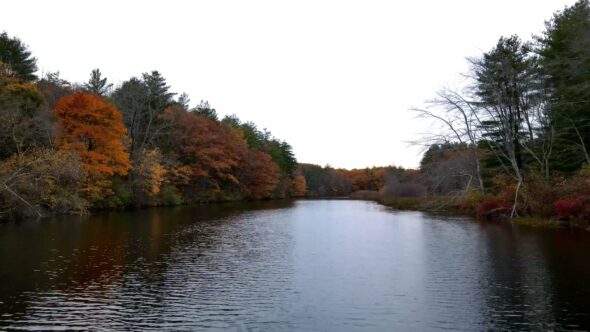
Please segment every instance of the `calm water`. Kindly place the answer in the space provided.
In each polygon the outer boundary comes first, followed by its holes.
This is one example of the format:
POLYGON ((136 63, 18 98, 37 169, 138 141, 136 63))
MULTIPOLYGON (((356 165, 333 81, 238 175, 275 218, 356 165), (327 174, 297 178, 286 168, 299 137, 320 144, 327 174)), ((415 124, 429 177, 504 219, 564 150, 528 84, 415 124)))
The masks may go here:
POLYGON ((506 225, 480 224, 465 219, 432 217, 418 212, 395 212, 371 202, 335 200, 278 202, 158 209, 17 223, 0 224, 0 328, 44 329, 55 328, 67 329, 196 330, 200 329, 328 331, 367 330, 585 330, 590 329, 590 237, 570 232, 512 228, 506 225))

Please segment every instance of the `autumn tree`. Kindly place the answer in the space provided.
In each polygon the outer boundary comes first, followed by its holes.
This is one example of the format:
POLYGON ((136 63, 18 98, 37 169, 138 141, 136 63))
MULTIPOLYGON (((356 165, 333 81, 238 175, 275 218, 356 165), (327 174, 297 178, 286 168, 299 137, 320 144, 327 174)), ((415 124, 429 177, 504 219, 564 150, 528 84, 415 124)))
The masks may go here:
POLYGON ((6 75, 0 72, 0 157, 8 157, 14 153, 21 154, 29 148, 36 146, 42 145, 42 120, 39 114, 40 107, 44 102, 43 98, 35 85, 31 83, 20 80, 15 77, 6 75))
POLYGON ((373 168, 358 169, 348 170, 344 171, 344 175, 349 179, 351 183, 351 187, 353 191, 364 190, 369 190, 376 191, 380 189, 384 184, 384 175, 387 168, 381 167, 371 167, 373 168))
MULTIPOLYGON (((136 205, 174 205, 203 200, 263 199, 306 195, 306 179, 301 172, 296 172, 297 163, 290 144, 273 136, 266 128, 261 130, 252 122, 241 122, 237 116, 229 116, 220 121, 216 110, 205 100, 190 109, 190 98, 185 94, 175 97, 163 76, 155 70, 125 81, 111 93, 111 85, 98 69, 92 70, 89 80, 81 84, 69 82, 61 77, 59 72, 49 72, 37 81, 36 60, 21 41, 2 32, 0 36, 0 218, 10 215, 40 215, 46 212, 84 211, 88 208, 115 208, 136 205)), ((330 169, 325 174, 326 185, 321 189, 328 193, 344 193, 350 189, 341 171, 330 169)))
POLYGON ((121 115, 113 105, 104 101, 103 97, 82 92, 77 92, 71 95, 63 97, 56 104, 54 114, 58 121, 59 127, 59 133, 56 139, 57 146, 63 151, 75 151, 80 157, 81 163, 87 178, 83 189, 84 193, 92 202, 103 198, 110 193, 110 178, 115 174, 126 175, 131 166, 123 141, 127 130, 123 125, 121 115))
POLYGON ((214 196, 226 186, 239 186, 239 181, 236 175, 236 171, 245 157, 246 147, 240 144, 229 132, 225 130, 222 124, 204 116, 176 107, 169 107, 164 114, 164 119, 174 127, 172 134, 176 145, 176 150, 180 161, 191 168, 193 190, 202 193, 208 190, 214 196))
POLYGON ((156 195, 160 193, 161 189, 165 182, 167 171, 162 161, 163 157, 159 149, 142 151, 140 155, 138 155, 136 164, 132 171, 132 181, 135 194, 135 199, 138 204, 143 205, 147 204, 152 205, 156 195))
POLYGON ((240 183, 248 198, 253 199, 267 199, 271 198, 274 190, 279 183, 280 177, 279 167, 272 159, 270 155, 258 150, 249 150, 247 159, 244 165, 242 173, 240 177, 240 183))
POLYGON ((291 177, 297 166, 297 162, 291 147, 287 142, 280 140, 272 136, 271 132, 265 129, 261 131, 257 127, 253 122, 243 122, 235 115, 230 115, 222 118, 222 123, 234 127, 239 128, 243 131, 247 144, 249 148, 263 151, 269 154, 285 176, 291 177))
POLYGON ((294 174, 293 181, 291 185, 289 195, 292 197, 302 197, 306 196, 307 192, 307 185, 306 180, 301 171, 302 170, 297 170, 294 174))

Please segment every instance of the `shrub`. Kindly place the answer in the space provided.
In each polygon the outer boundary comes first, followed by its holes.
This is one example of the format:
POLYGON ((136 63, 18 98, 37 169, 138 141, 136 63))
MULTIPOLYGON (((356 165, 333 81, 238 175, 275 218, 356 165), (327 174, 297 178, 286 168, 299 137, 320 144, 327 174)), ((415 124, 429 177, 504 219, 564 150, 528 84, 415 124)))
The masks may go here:
POLYGON ((404 182, 402 183, 398 182, 396 183, 389 183, 383 187, 380 191, 380 196, 391 197, 422 197, 426 195, 426 187, 418 183, 410 182, 404 182))
POLYGON ((356 199, 375 200, 379 198, 379 193, 378 191, 370 190, 360 190, 352 193, 351 192, 350 198, 356 199))
POLYGON ((470 187, 460 202, 457 206, 460 210, 476 211, 478 206, 479 206, 483 199, 483 195, 479 188, 474 187, 470 187))
POLYGON ((161 190, 160 192, 161 202, 163 205, 167 205, 171 206, 184 204, 183 203, 183 201, 182 196, 174 185, 165 185, 161 190))
POLYGON ((505 219, 509 217, 511 212, 512 208, 511 204, 507 202, 496 197, 489 196, 489 197, 484 198, 477 208, 476 213, 478 219, 490 221, 495 221, 505 219))
POLYGON ((530 172, 527 176, 523 191, 526 196, 527 210, 530 215, 534 215, 543 218, 550 218, 555 215, 554 202, 563 196, 564 188, 563 189, 564 178, 556 173, 549 178, 546 178, 537 172, 530 172))
POLYGON ((83 175, 79 162, 74 154, 57 152, 51 149, 33 149, 21 155, 16 154, 5 160, 0 161, 0 182, 5 185, 0 190, 0 219, 11 218, 37 217, 47 212, 67 213, 73 211, 81 213, 86 210, 87 202, 78 195, 80 181, 83 175))
POLYGON ((587 197, 580 198, 578 201, 579 205, 578 210, 578 214, 577 216, 579 220, 586 221, 590 221, 590 197, 585 196, 587 197))
POLYGON ((97 204, 99 208, 120 209, 128 207, 133 204, 133 197, 132 192, 128 185, 124 180, 119 177, 114 177, 112 180, 112 194, 107 197, 104 201, 99 204, 97 204))
POLYGON ((571 198, 567 199, 560 199, 554 203, 555 211, 555 217, 559 220, 569 220, 586 221, 590 221, 590 197, 584 197, 571 198))
POLYGON ((555 214, 556 218, 560 220, 568 220, 574 217, 577 203, 576 199, 562 199, 554 202, 555 214))

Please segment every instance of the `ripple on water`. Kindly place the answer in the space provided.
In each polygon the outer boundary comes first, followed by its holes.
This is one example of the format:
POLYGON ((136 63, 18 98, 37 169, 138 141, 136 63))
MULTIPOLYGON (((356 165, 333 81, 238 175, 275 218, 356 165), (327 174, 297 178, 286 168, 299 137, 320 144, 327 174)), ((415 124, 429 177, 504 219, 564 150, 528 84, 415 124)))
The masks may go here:
POLYGON ((590 287, 584 282, 590 275, 586 262, 590 252, 587 239, 578 239, 567 234, 517 230, 499 225, 483 225, 462 219, 429 217, 417 212, 395 212, 372 203, 356 201, 300 201, 293 203, 271 203, 259 205, 150 210, 92 217, 82 220, 53 220, 30 227, 14 224, 0 226, 0 328, 32 330, 60 329, 75 330, 193 330, 197 329, 334 331, 349 330, 583 330, 590 328, 590 287))

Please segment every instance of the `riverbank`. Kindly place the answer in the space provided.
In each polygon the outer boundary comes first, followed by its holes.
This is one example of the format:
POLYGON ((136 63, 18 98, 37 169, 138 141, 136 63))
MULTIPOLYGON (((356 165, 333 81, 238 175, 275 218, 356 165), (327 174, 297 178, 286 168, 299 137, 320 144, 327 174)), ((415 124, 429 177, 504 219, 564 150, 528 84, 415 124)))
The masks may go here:
MULTIPOLYGON (((464 208, 460 208, 455 199, 449 197, 443 196, 411 197, 399 197, 383 196, 375 191, 360 191, 351 194, 348 199, 359 200, 373 201, 377 203, 397 210, 408 211, 420 211, 440 215, 464 216, 478 219, 474 210, 464 208)), ((494 222, 500 222, 511 223, 519 226, 541 228, 564 228, 579 229, 590 232, 590 228, 586 222, 578 222, 562 221, 550 218, 543 218, 532 216, 519 216, 511 219, 505 219, 493 221, 494 222)))

